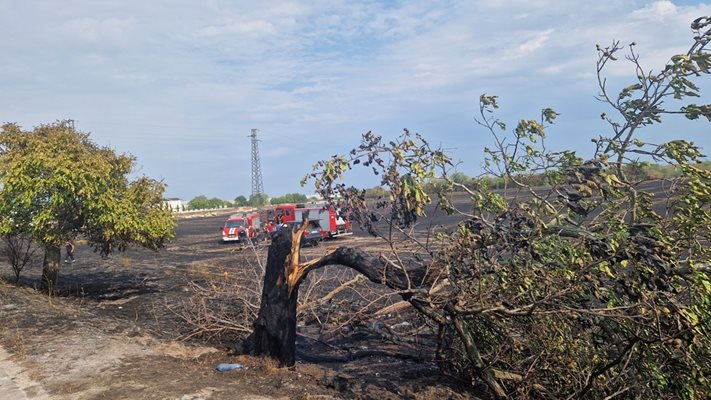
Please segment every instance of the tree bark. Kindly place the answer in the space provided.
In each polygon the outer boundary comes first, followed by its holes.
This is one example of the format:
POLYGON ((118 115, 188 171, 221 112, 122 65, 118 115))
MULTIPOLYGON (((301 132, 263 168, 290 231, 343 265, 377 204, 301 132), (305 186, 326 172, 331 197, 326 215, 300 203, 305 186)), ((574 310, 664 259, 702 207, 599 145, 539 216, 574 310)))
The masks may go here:
POLYGON ((269 248, 260 308, 257 318, 253 324, 254 330, 244 343, 244 351, 253 355, 266 355, 276 359, 284 366, 291 366, 295 364, 296 314, 298 291, 294 291, 290 297, 286 276, 286 267, 291 251, 292 241, 289 232, 281 232, 272 242, 269 248))
POLYGON ((54 294, 56 292, 61 254, 61 250, 59 246, 45 243, 44 245, 45 249, 41 282, 41 289, 46 291, 50 294, 54 294))
POLYGON ((445 318, 428 308, 425 302, 416 300, 411 296, 417 289, 411 288, 409 276, 404 270, 391 265, 383 258, 369 254, 357 249, 342 247, 328 253, 322 258, 305 263, 299 263, 300 245, 302 230, 292 235, 288 232, 280 233, 272 242, 269 249, 259 314, 253 324, 254 330, 242 345, 242 352, 254 355, 265 355, 277 359, 283 367, 295 365, 296 317, 298 293, 298 287, 310 271, 328 265, 344 265, 359 272, 371 281, 387 286, 398 291, 402 297, 421 311, 434 314, 434 319, 445 318))
MULTIPOLYGON (((254 332, 242 343, 242 351, 254 355, 265 355, 277 359, 282 366, 294 366, 296 356, 296 320, 298 288, 310 271, 328 265, 341 265, 356 270, 371 281, 396 290, 399 295, 421 313, 441 325, 452 325, 452 318, 447 318, 443 311, 433 308, 427 301, 424 295, 428 292, 427 288, 414 287, 414 282, 423 282, 423 277, 389 261, 385 257, 373 255, 358 249, 343 247, 330 251, 321 258, 303 263, 299 263, 301 238, 305 227, 309 224, 304 223, 302 228, 294 234, 282 231, 272 242, 269 248, 266 270, 259 313, 254 323, 254 332)), ((455 316, 454 321, 455 328, 465 347, 468 357, 474 366, 476 375, 486 383, 496 398, 502 399, 507 398, 506 393, 496 380, 495 371, 482 360, 473 337, 462 321, 455 316)))

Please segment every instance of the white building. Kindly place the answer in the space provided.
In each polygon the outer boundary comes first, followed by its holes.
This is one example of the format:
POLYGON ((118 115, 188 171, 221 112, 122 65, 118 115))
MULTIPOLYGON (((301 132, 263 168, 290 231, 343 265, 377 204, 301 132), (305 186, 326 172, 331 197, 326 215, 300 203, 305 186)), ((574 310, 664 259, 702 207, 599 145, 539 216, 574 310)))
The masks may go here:
POLYGON ((164 204, 173 212, 179 212, 187 210, 187 202, 178 198, 170 198, 164 200, 164 204))

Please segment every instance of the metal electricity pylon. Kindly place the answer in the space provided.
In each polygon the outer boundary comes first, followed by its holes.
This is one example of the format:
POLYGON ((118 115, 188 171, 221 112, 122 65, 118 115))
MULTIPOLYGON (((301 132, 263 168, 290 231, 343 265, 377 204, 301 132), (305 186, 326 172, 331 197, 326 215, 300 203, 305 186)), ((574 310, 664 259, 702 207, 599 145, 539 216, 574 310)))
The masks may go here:
POLYGON ((261 167, 260 159, 259 154, 257 134, 258 129, 251 129, 251 135, 248 137, 251 137, 252 159, 252 196, 260 196, 264 194, 262 178, 261 167))

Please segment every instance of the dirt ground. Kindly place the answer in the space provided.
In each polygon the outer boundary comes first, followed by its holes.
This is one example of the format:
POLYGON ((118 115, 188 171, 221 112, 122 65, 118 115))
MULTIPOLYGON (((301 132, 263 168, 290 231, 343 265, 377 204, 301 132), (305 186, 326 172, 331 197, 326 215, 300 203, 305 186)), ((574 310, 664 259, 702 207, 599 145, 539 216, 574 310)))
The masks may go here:
MULTIPOLYGON (((301 353, 318 354, 329 351, 380 349, 407 353, 408 357, 368 357, 346 362, 312 363, 300 360, 294 368, 278 368, 271 360, 232 355, 230 342, 193 338, 187 341, 184 323, 174 311, 188 295, 188 283, 204 278, 206 273, 225 273, 254 265, 256 258, 266 259, 266 244, 254 250, 218 243, 219 231, 225 215, 180 219, 175 238, 162 252, 131 250, 103 259, 84 243, 78 242, 75 264, 64 264, 60 273, 59 296, 50 298, 37 292, 41 268, 38 261, 23 271, 19 285, 0 282, 0 389, 10 388, 16 391, 0 392, 0 399, 28 398, 33 399, 315 399, 465 399, 476 398, 475 392, 468 385, 441 377, 429 354, 413 354, 411 347, 405 349, 369 332, 347 335, 325 335, 320 331, 318 315, 300 319, 298 348, 301 353), (224 373, 214 370, 218 363, 242 362, 247 368, 224 373)), ((306 250, 307 254, 320 254, 330 245, 368 246, 367 238, 355 235, 306 250)), ((13 275, 9 265, 0 262, 0 277, 10 281, 13 275)), ((392 321, 367 320, 375 327, 392 321)))

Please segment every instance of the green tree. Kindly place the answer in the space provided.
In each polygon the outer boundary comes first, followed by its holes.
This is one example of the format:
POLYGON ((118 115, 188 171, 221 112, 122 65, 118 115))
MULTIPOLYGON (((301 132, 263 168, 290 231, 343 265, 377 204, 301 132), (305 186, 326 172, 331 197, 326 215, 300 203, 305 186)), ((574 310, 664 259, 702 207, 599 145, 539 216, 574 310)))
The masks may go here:
POLYGON ((247 205, 255 207, 263 206, 269 204, 269 196, 266 194, 261 194, 257 195, 253 194, 254 195, 250 195, 247 205))
POLYGON ((209 199, 204 195, 199 195, 188 201, 188 209, 191 210, 197 210, 206 209, 210 208, 209 203, 209 199))
POLYGON ((238 195, 234 200, 234 205, 237 207, 243 207, 247 205, 248 205, 248 199, 243 195, 238 195))
POLYGON ((122 251, 133 244, 152 249, 161 248, 173 235, 174 222, 169 211, 163 205, 164 184, 144 176, 130 182, 127 177, 134 165, 134 157, 118 153, 107 147, 100 147, 90 140, 89 134, 75 130, 67 121, 38 126, 31 131, 24 131, 16 124, 4 124, 0 133, 0 235, 27 235, 42 245, 44 252, 42 287, 51 292, 55 291, 58 277, 62 245, 80 235, 86 238, 90 246, 104 254, 117 250, 122 251))
POLYGON ((469 182, 471 178, 467 175, 461 172, 454 172, 450 178, 451 180, 452 181, 461 185, 465 185, 469 182))
POLYGON ((381 186, 377 186, 370 188, 366 189, 365 197, 368 198, 376 199, 381 198, 388 195, 386 194, 388 194, 386 190, 381 186))
POLYGON ((270 203, 273 205, 291 203, 304 203, 308 201, 308 199, 306 195, 298 193, 289 193, 291 194, 286 194, 282 196, 271 198, 270 203))
POLYGON ((218 208, 225 207, 229 207, 233 205, 228 201, 223 200, 216 197, 210 198, 204 195, 198 195, 188 202, 188 208, 191 210, 197 210, 218 208))
POLYGON ((231 205, 230 203, 224 200, 215 197, 208 199, 208 204, 209 208, 217 208, 226 207, 231 205))

